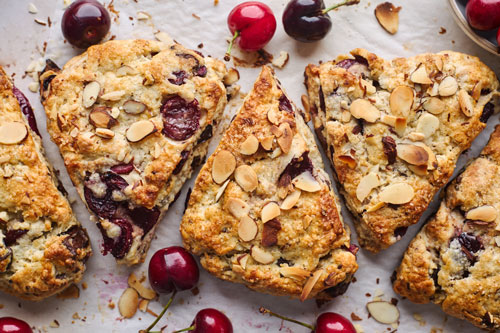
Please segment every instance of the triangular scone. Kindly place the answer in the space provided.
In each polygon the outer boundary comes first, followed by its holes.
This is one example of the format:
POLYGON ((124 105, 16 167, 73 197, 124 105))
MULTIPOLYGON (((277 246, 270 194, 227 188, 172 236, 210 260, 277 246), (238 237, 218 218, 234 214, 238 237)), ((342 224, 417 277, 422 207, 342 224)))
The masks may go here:
POLYGON ((500 278, 500 126, 497 126, 488 144, 477 158, 454 180, 447 186, 446 195, 438 211, 417 235, 410 244, 397 271, 393 285, 396 292, 417 303, 433 302, 439 304, 446 313, 469 321, 476 326, 489 330, 500 329, 500 300, 499 296, 500 278))
POLYGON ((349 232, 343 224, 339 205, 330 185, 329 176, 323 171, 323 163, 312 134, 299 112, 286 96, 270 67, 264 66, 252 90, 245 99, 243 105, 225 133, 215 152, 211 155, 198 176, 181 224, 181 232, 185 247, 201 257, 202 266, 216 276, 222 279, 243 284, 258 291, 276 295, 286 295, 300 299, 314 298, 329 299, 344 292, 357 268, 355 253, 356 246, 351 247, 349 232))
POLYGON ((495 74, 475 57, 455 52, 445 51, 435 54, 425 54, 405 59, 401 58, 387 61, 362 49, 355 49, 350 56, 340 56, 334 61, 306 67, 305 74, 311 113, 316 131, 331 160, 347 205, 355 217, 355 223, 361 245, 370 251, 377 252, 398 241, 405 233, 408 227, 416 223, 428 206, 436 192, 446 183, 453 172, 457 159, 486 125, 487 118, 496 110, 492 100, 497 94, 498 82, 495 74))
POLYGON ((226 71, 223 63, 176 44, 168 45, 154 41, 132 40, 128 41, 112 41, 91 47, 84 53, 72 59, 60 71, 50 60, 40 77, 42 101, 48 118, 48 130, 61 152, 69 174, 82 199, 97 218, 97 224, 104 237, 104 253, 111 252, 119 263, 132 265, 143 261, 159 221, 195 168, 204 160, 210 138, 227 102, 226 91, 222 81, 226 71))
POLYGON ((52 168, 45 157, 34 115, 30 105, 26 98, 12 83, 9 77, 0 66, 0 290, 24 299, 40 300, 57 293, 71 285, 80 281, 85 270, 85 264, 92 252, 87 232, 77 220, 65 195, 64 189, 58 181, 52 168))

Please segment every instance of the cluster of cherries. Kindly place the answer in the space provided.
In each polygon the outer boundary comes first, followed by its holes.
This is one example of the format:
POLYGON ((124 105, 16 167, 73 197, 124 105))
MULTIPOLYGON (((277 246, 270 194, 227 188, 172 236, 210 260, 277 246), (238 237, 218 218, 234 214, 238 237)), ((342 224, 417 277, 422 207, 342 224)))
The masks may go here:
POLYGON ((496 38, 499 46, 500 46, 500 0, 469 0, 466 6, 466 14, 468 22, 470 26, 477 30, 486 31, 496 29, 498 29, 496 38))

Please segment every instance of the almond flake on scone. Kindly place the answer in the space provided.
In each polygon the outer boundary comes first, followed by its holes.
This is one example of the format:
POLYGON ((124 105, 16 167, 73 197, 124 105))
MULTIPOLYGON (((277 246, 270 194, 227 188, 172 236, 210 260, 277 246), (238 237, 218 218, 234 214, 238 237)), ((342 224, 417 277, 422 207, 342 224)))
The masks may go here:
POLYGON ((0 66, 0 290, 24 299, 39 300, 49 297, 80 281, 85 270, 85 263, 92 253, 88 236, 75 217, 68 201, 65 196, 65 190, 58 181, 52 168, 46 160, 33 111, 26 97, 14 85, 0 66))
POLYGON ((357 268, 355 255, 357 247, 350 244, 349 230, 343 224, 339 203, 332 189, 328 176, 323 169, 323 163, 312 134, 299 111, 286 96, 272 70, 265 65, 253 88, 244 100, 243 105, 225 133, 219 145, 202 168, 198 176, 185 214, 181 223, 181 232, 186 249, 201 257, 201 265, 212 274, 222 279, 243 284, 254 290, 275 295, 286 295, 303 300, 311 298, 330 299, 345 292, 357 268))
POLYGON ((477 158, 447 186, 445 198, 442 202, 438 211, 411 242, 394 276, 393 287, 396 292, 416 303, 424 303, 433 302, 441 306, 445 312, 456 317, 467 320, 478 327, 489 330, 500 329, 500 202, 500 126, 496 126, 488 144, 477 158))
POLYGON ((84 53, 72 59, 60 71, 51 60, 40 75, 41 97, 48 119, 48 130, 53 140, 59 147, 69 174, 82 199, 97 218, 97 225, 104 238, 103 254, 110 252, 118 262, 133 265, 143 261, 159 221, 180 192, 181 187, 205 158, 208 143, 227 103, 226 90, 222 80, 227 72, 223 63, 177 44, 169 45, 160 42, 143 40, 109 41, 92 47, 84 53))
POLYGON ((351 52, 352 56, 340 56, 336 60, 306 67, 305 82, 308 91, 311 116, 319 139, 328 153, 347 205, 355 217, 355 223, 361 246, 375 253, 397 242, 405 233, 408 227, 418 222, 435 194, 450 178, 458 158, 485 126, 488 118, 498 110, 498 81, 494 73, 475 57, 451 51, 445 51, 435 54, 424 54, 409 58, 399 58, 387 61, 363 49, 357 49, 351 52))

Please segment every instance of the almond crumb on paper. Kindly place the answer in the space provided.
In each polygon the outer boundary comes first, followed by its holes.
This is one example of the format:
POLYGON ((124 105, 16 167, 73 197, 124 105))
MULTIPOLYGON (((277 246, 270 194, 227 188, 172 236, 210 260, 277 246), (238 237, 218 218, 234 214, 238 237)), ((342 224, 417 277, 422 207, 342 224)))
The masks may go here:
POLYGON ((89 287, 88 286, 86 282, 82 282, 82 289, 85 290, 89 287))
POLYGON ((287 64, 289 59, 289 55, 288 52, 284 51, 280 51, 279 55, 272 60, 272 65, 280 69, 281 69, 287 64))
POLYGON ((426 325, 426 321, 423 318, 419 313, 413 313, 413 317, 418 323, 419 321, 419 326, 424 326, 426 325))
POLYGON ((113 309, 115 308, 115 303, 114 302, 110 300, 108 303, 108 308, 113 309))
POLYGON ((354 321, 362 321, 362 318, 357 315, 353 312, 352 314, 351 312, 351 320, 354 321))
POLYGON ((41 25, 46 26, 47 24, 46 22, 37 18, 33 20, 35 21, 35 22, 41 25))
POLYGON ((399 24, 399 11, 403 8, 394 6, 391 2, 385 2, 380 4, 376 7, 374 12, 377 19, 379 23, 385 30, 391 34, 395 34, 398 30, 399 24))
POLYGON ((443 27, 440 27, 439 35, 440 34, 445 34, 447 31, 447 29, 443 27))
POLYGON ((67 288, 58 294, 57 295, 56 297, 60 299, 75 299, 79 298, 80 294, 80 291, 78 287, 74 283, 67 288))
POLYGON ((149 14, 143 11, 139 11, 138 13, 137 11, 137 20, 144 21, 144 20, 148 20, 152 17, 149 14))
POLYGON ((28 5, 28 9, 29 13, 33 14, 37 14, 38 13, 38 9, 37 8, 33 3, 29 3, 28 5))
POLYGON ((201 19, 197 14, 193 13, 192 12, 192 17, 193 17, 198 20, 202 20, 201 19))
POLYGON ((60 326, 59 322, 56 320, 54 320, 48 325, 52 328, 59 328, 60 326))
POLYGON ((75 312, 72 316, 73 319, 78 320, 76 319, 81 319, 81 318, 78 313, 79 312, 75 312))

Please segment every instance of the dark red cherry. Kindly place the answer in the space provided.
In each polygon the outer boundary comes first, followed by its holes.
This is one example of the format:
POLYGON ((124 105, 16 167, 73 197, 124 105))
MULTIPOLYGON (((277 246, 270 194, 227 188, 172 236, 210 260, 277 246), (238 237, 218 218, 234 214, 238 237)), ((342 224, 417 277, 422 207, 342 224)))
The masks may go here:
POLYGON ((0 320, 0 333, 33 333, 33 332, 30 326, 24 321, 16 318, 10 317, 1 317, 0 320))
POLYGON ((69 43, 79 48, 86 48, 99 42, 105 37, 109 30, 111 21, 108 11, 100 3, 95 0, 77 0, 70 5, 65 11, 62 18, 61 23, 62 32, 64 36, 69 43))
POLYGON ((352 323, 348 319, 341 315, 336 313, 330 312, 326 312, 319 315, 316 321, 315 333, 357 333, 352 323))
POLYGON ((231 322, 227 316, 221 312, 215 309, 211 308, 207 308, 202 310, 201 310, 196 314, 195 318, 191 324, 193 328, 190 332, 199 333, 233 333, 233 328, 231 322))
POLYGON ((474 28, 480 30, 489 30, 494 29, 500 26, 500 0, 468 0, 466 7, 466 15, 468 23, 474 28))
POLYGON ((148 272, 150 285, 157 293, 169 293, 175 290, 186 290, 195 287, 199 279, 199 270, 196 262, 193 256, 183 248, 178 246, 174 246, 158 250, 152 257, 149 264, 148 272))

